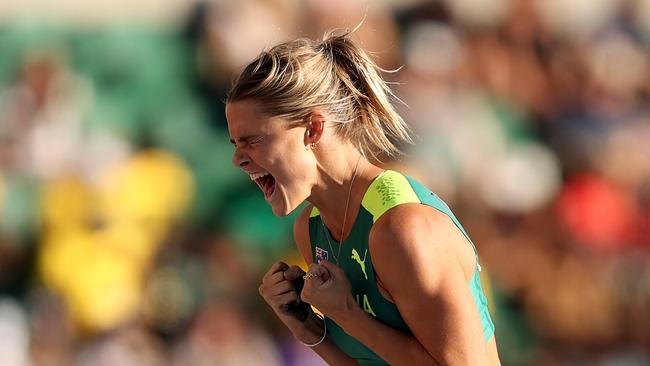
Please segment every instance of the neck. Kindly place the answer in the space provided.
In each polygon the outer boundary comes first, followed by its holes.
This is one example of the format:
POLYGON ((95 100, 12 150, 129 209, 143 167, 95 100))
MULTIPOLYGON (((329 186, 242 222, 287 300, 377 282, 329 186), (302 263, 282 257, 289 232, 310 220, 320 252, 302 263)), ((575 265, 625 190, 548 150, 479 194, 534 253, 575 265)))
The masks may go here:
POLYGON ((313 188, 308 201, 318 208, 321 218, 330 231, 335 240, 340 241, 346 238, 357 216, 363 195, 371 182, 382 170, 369 162, 356 151, 354 154, 339 154, 335 161, 319 163, 319 175, 318 182, 313 188), (343 226, 345 220, 345 228, 343 226))

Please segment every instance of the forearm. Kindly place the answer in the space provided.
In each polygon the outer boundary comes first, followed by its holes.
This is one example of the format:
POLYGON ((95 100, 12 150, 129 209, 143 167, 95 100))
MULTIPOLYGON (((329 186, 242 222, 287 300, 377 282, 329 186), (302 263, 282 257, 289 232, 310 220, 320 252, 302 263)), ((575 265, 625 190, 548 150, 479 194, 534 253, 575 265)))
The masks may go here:
POLYGON ((338 323, 346 333, 355 338, 376 353, 391 365, 395 366, 406 365, 404 366, 419 365, 440 365, 426 350, 416 338, 384 324, 376 320, 364 311, 359 306, 351 306, 349 311, 345 317, 341 317, 338 323))
MULTIPOLYGON (((328 334, 325 334, 325 338, 319 345, 310 348, 315 352, 330 365, 353 366, 359 366, 358 362, 343 352, 335 343, 328 334)), ((303 343, 308 344, 316 344, 322 337, 325 332, 324 321, 313 315, 305 321, 304 327, 298 331, 294 332, 294 336, 303 343)))

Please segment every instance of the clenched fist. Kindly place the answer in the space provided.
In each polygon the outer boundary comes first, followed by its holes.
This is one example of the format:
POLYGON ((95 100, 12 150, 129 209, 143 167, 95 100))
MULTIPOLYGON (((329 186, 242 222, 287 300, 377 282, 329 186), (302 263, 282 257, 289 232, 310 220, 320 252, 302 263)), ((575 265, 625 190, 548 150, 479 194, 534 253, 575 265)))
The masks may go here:
POLYGON ((299 326, 305 321, 309 314, 310 308, 308 304, 300 299, 300 295, 303 287, 304 281, 302 277, 305 273, 300 267, 294 265, 290 267, 285 262, 276 262, 270 268, 267 273, 263 276, 262 283, 259 288, 260 294, 273 310, 280 319, 291 329, 299 326))
POLYGON ((341 268, 326 260, 323 260, 318 264, 313 263, 309 266, 304 287, 301 293, 301 299, 306 302, 314 306, 324 314, 336 321, 345 315, 346 311, 352 307, 356 307, 357 305, 353 297, 350 283, 345 273, 341 268))

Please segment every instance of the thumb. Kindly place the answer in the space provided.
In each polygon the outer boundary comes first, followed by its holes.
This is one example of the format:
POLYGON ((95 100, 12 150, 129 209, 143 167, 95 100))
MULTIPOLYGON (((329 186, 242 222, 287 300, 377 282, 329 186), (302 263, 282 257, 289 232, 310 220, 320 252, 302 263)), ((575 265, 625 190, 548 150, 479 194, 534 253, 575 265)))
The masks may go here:
POLYGON ((295 265, 293 265, 285 271, 284 272, 284 279, 289 281, 293 281, 298 278, 302 276, 305 272, 299 267, 295 265))
POLYGON ((341 270, 338 266, 327 260, 322 259, 319 263, 322 266, 326 269, 327 269, 330 274, 337 275, 339 274, 341 270))

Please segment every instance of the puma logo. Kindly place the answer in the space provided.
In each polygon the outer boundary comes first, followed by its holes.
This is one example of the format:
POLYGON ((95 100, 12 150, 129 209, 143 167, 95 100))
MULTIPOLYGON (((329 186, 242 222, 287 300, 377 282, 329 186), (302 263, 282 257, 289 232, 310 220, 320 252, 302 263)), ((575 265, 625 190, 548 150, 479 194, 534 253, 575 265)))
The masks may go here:
POLYGON ((368 280, 365 267, 365 262, 367 254, 367 249, 366 249, 363 260, 361 260, 361 258, 358 252, 353 247, 352 251, 352 255, 351 259, 354 259, 360 266, 366 280, 368 280))

